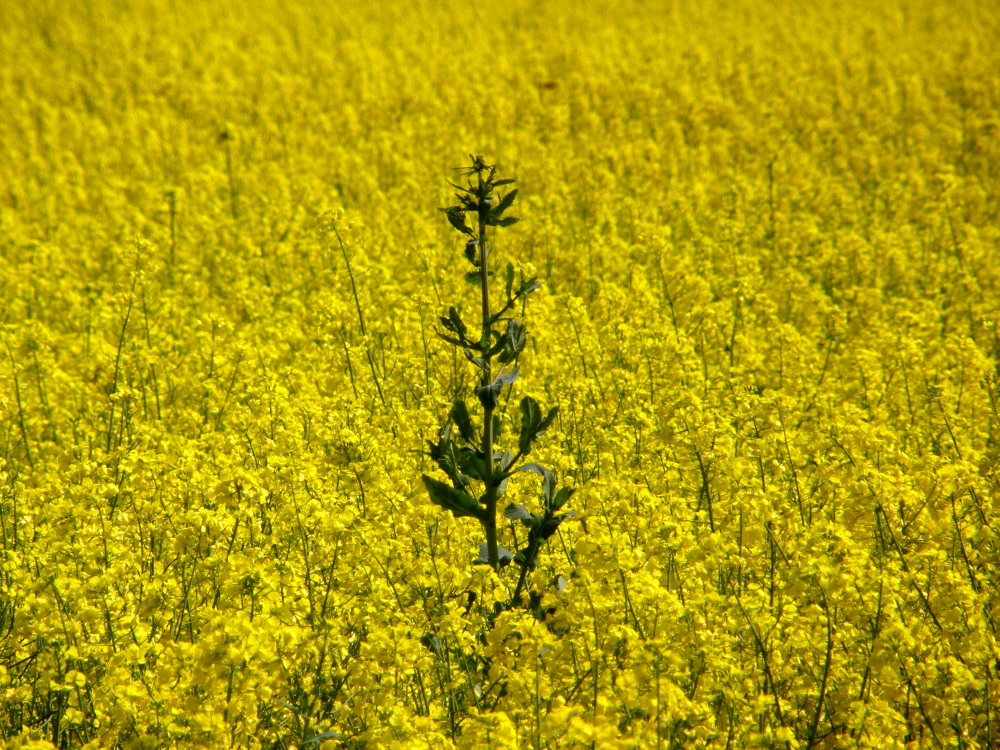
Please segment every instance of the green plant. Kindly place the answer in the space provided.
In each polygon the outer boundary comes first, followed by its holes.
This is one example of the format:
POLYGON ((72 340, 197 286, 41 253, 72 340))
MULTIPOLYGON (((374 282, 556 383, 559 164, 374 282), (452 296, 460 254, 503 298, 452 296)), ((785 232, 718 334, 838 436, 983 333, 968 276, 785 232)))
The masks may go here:
POLYGON ((482 156, 475 156, 462 176, 471 178, 465 187, 456 184, 458 204, 441 209, 454 229, 467 236, 464 255, 472 268, 464 277, 480 291, 481 309, 479 325, 470 329, 453 305, 441 319, 440 338, 461 349, 478 374, 478 385, 473 388, 482 410, 477 423, 463 398, 456 398, 437 442, 430 443, 430 456, 448 477, 450 484, 422 475, 432 501, 456 516, 478 519, 485 536, 477 563, 488 565, 498 571, 513 563, 521 570, 509 604, 519 605, 528 572, 534 568, 543 542, 555 533, 561 522, 575 513, 562 510, 575 490, 568 487, 557 489, 553 472, 536 462, 520 463, 557 416, 558 406, 545 413, 534 399, 525 395, 520 402, 520 423, 516 451, 497 448, 501 436, 500 399, 505 387, 509 388, 518 378, 518 365, 527 343, 527 327, 511 314, 519 300, 523 314, 528 296, 542 286, 537 277, 525 278, 522 273, 515 286, 515 267, 510 261, 505 265, 502 302, 495 311, 491 297, 492 229, 513 226, 520 219, 503 215, 512 207, 518 192, 515 187, 502 194, 497 188, 514 185, 515 179, 497 179, 498 165, 487 165, 482 156), (531 512, 523 505, 508 504, 502 515, 509 520, 522 522, 529 531, 521 550, 510 551, 498 544, 498 504, 514 474, 535 473, 542 479, 542 513, 531 512), (467 218, 476 219, 470 227, 467 218))

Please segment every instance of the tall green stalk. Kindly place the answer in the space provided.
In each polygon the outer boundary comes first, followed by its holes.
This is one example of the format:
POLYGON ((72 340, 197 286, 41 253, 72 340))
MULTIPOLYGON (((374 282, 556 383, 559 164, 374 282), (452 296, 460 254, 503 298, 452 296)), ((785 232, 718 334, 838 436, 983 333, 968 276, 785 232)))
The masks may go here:
POLYGON ((488 565, 498 572, 512 563, 521 568, 510 605, 519 604, 528 573, 534 568, 543 542, 554 534, 561 522, 575 513, 559 512, 574 492, 565 486, 556 492, 553 472, 537 463, 518 464, 558 415, 556 406, 543 416, 538 403, 527 395, 520 400, 521 417, 516 450, 497 450, 502 414, 498 413, 499 397, 505 387, 509 387, 518 379, 518 362, 527 342, 526 326, 507 314, 541 286, 536 277, 525 279, 522 275, 516 287, 514 264, 506 263, 504 303, 495 311, 491 303, 491 227, 505 228, 520 220, 503 214, 513 205, 518 189, 500 195, 496 188, 514 184, 514 179, 497 179, 497 165, 487 165, 482 156, 475 156, 462 176, 475 178, 464 187, 456 184, 458 204, 442 209, 453 227, 466 236, 465 257, 472 267, 464 278, 479 287, 481 308, 478 335, 471 332, 454 305, 440 319, 442 330, 437 334, 450 345, 461 348, 466 358, 478 371, 478 386, 474 390, 483 411, 478 429, 463 398, 456 399, 438 441, 430 444, 429 454, 451 482, 422 476, 432 501, 456 516, 478 519, 486 538, 476 563, 488 565), (516 553, 502 547, 498 538, 498 504, 512 475, 523 472, 536 473, 542 480, 541 513, 531 512, 523 505, 508 504, 503 517, 523 523, 529 530, 526 545, 516 553), (476 231, 465 220, 470 214, 476 218, 476 231), (507 325, 502 333, 496 330, 501 322, 507 325))
MULTIPOLYGON (((486 519, 483 525, 486 537, 488 564, 495 570, 499 569, 499 558, 496 519, 497 487, 494 478, 494 434, 493 415, 495 404, 484 404, 482 453, 485 458, 485 477, 486 519)), ((489 250, 487 226, 490 199, 488 197, 480 201, 478 215, 479 222, 480 280, 482 307, 482 333, 481 342, 490 342, 492 334, 492 317, 489 286, 489 250)), ((485 389, 492 381, 492 351, 487 347, 481 347, 483 363, 480 386, 485 389)), ((479 196, 486 194, 482 173, 480 170, 477 174, 479 196)))

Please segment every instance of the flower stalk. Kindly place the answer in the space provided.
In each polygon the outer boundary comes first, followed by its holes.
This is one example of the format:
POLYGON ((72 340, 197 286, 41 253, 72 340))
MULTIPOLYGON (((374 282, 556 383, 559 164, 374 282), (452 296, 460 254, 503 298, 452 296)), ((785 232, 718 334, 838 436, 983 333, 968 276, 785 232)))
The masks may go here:
POLYGON ((475 518, 486 536, 475 563, 488 565, 497 572, 513 564, 520 569, 509 607, 520 604, 528 573, 535 568, 542 545, 573 512, 560 512, 575 490, 565 487, 557 490, 553 472, 537 463, 517 463, 531 452, 534 443, 554 421, 559 411, 555 406, 543 416, 540 406, 528 395, 520 400, 520 423, 516 450, 497 449, 504 414, 498 397, 518 379, 518 362, 528 340, 525 325, 507 313, 542 286, 536 277, 520 279, 516 286, 514 264, 505 264, 502 304, 495 310, 492 305, 491 237, 495 230, 516 224, 520 218, 503 215, 513 206, 518 190, 501 193, 498 188, 514 184, 516 180, 497 178, 498 165, 488 165, 481 156, 474 156, 462 176, 473 178, 464 186, 454 184, 458 204, 442 209, 452 227, 466 236, 465 259, 474 267, 464 277, 480 290, 480 317, 477 334, 472 333, 454 305, 440 319, 439 337, 459 349, 478 372, 476 395, 483 411, 478 429, 465 401, 459 397, 454 403, 437 442, 430 443, 429 454, 450 481, 443 482, 424 474, 423 479, 433 502, 460 518, 475 518), (527 543, 516 553, 501 546, 498 527, 499 503, 512 476, 523 472, 534 473, 542 479, 541 513, 529 511, 524 505, 507 504, 502 517, 523 523, 529 530, 527 543), (476 230, 466 220, 475 217, 476 230))

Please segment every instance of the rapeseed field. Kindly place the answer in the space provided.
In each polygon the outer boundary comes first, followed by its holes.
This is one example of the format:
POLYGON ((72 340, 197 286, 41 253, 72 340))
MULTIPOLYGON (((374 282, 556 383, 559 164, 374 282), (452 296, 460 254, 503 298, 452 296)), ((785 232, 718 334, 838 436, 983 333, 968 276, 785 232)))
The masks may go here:
POLYGON ((998 748, 1000 734, 1000 12, 990 0, 825 2, 686 0, 322 3, 299 0, 0 0, 0 743, 9 748, 998 748), (450 478, 431 455, 459 398, 476 414, 476 366, 445 340, 449 309, 473 321, 481 303, 448 208, 478 154, 518 185, 509 225, 494 234, 494 306, 504 305, 504 271, 543 284, 513 308, 527 333, 517 372, 496 401, 493 439, 510 451, 536 403, 554 416, 530 454, 572 497, 548 538, 527 525, 546 508, 547 477, 532 469, 509 482, 490 556, 487 523, 445 512, 428 492, 450 478), (530 544, 538 564, 504 557, 530 544))

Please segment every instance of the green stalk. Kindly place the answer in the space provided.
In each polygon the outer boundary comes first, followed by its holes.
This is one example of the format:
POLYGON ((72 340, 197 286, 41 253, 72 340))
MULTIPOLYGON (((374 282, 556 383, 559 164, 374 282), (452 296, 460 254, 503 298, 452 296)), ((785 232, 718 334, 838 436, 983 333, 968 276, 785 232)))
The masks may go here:
MULTIPOLYGON (((481 349, 482 357, 485 363, 481 386, 488 387, 493 381, 491 357, 489 353, 491 346, 491 311, 489 291, 488 250, 486 217, 489 210, 481 172, 477 174, 479 189, 479 233, 480 265, 482 300, 482 328, 481 349)), ((499 571, 499 560, 496 517, 497 509, 497 489, 494 477, 494 447, 493 415, 494 407, 484 406, 483 447, 485 468, 486 518, 483 524, 487 542, 487 551, 488 563, 495 571, 499 571)))
MULTIPOLYGON (((380 401, 385 405, 386 403, 381 385, 372 354, 356 284, 348 253, 335 221, 332 226, 344 258, 359 319, 361 334, 365 342, 366 354, 380 401)), ((352 387, 354 385, 352 372, 352 387)), ((346 337, 345 339, 345 352, 346 350, 346 337)))
POLYGON ((528 552, 525 556, 524 564, 521 569, 515 590, 510 601, 510 606, 516 606, 520 604, 522 591, 527 578, 528 572, 534 565, 540 545, 540 540, 532 534, 529 543, 528 552))
POLYGON ((479 371, 476 393, 484 411, 481 432, 474 427, 466 401, 457 398, 438 442, 430 444, 429 454, 451 481, 449 485, 423 473, 422 477, 433 503, 457 517, 477 519, 487 540, 474 564, 486 564, 499 573, 501 562, 498 540, 498 505, 505 481, 517 472, 530 471, 543 478, 545 514, 532 513, 523 505, 512 506, 509 516, 532 528, 526 548, 511 554, 521 568, 511 606, 496 607, 493 616, 519 602, 544 542, 572 512, 559 513, 574 491, 565 487, 556 492, 552 471, 534 462, 513 468, 552 423, 559 409, 553 406, 545 415, 537 401, 526 395, 520 401, 521 420, 516 451, 504 451, 498 464, 495 442, 500 440, 494 422, 500 392, 518 379, 517 363, 527 343, 524 325, 516 319, 503 317, 520 300, 523 314, 526 297, 542 286, 536 277, 524 278, 514 287, 514 265, 508 262, 505 276, 506 294, 494 312, 490 302, 490 227, 509 227, 521 219, 502 215, 514 204, 518 189, 494 193, 496 188, 517 183, 513 178, 496 179, 498 165, 487 165, 482 156, 471 156, 471 168, 461 169, 462 177, 470 178, 466 186, 452 183, 458 203, 440 209, 466 242, 464 256, 474 270, 465 274, 467 280, 479 282, 481 298, 481 323, 477 342, 474 322, 467 326, 454 305, 441 318, 440 337, 464 353, 479 371), (468 493, 471 479, 481 480, 482 494, 478 500, 468 493), (506 330, 494 336, 493 324, 506 321, 506 330), (494 358, 499 359, 498 375, 494 371, 494 358), (478 233, 471 216, 478 216, 478 233))

